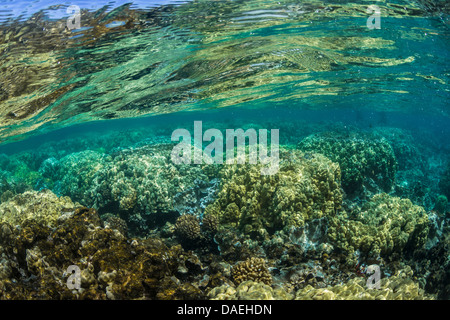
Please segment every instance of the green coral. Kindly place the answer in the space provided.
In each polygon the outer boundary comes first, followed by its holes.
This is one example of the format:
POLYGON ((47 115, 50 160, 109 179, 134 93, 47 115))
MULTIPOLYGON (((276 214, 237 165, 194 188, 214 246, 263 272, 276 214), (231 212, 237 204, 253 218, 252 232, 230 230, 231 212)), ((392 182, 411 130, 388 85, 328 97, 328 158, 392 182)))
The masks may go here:
POLYGON ((8 223, 12 225, 22 225, 26 221, 32 221, 49 226, 54 225, 59 216, 63 213, 75 209, 80 204, 74 204, 69 197, 59 197, 47 189, 39 192, 35 191, 28 191, 22 194, 15 195, 8 200, 0 205, 0 223, 8 223))
POLYGON ((446 196, 444 195, 439 195, 437 198, 434 209, 435 210, 440 214, 445 216, 446 212, 447 212, 448 200, 446 196))
POLYGON ((450 161, 449 161, 445 170, 441 177, 440 181, 439 182, 439 187, 441 191, 441 193, 447 197, 448 198, 450 198, 450 161))
POLYGON ((212 214, 217 216, 222 227, 227 226, 236 227, 246 234, 263 235, 273 231, 294 226, 302 226, 305 221, 335 214, 336 210, 340 208, 342 201, 342 194, 340 186, 340 171, 339 166, 323 156, 318 154, 308 154, 295 150, 286 150, 280 149, 280 155, 279 172, 273 175, 261 175, 262 164, 253 165, 249 164, 223 166, 220 172, 221 181, 220 190, 216 200, 205 209, 205 214, 212 214))
POLYGON ((424 170, 424 152, 419 147, 419 145, 409 130, 390 127, 377 127, 372 131, 375 136, 386 139, 392 147, 397 161, 399 170, 410 170, 415 169, 424 170))
POLYGON ((362 253, 368 255, 373 258, 381 254, 385 257, 389 257, 392 253, 401 253, 408 248, 419 248, 425 244, 429 229, 428 224, 428 217, 423 207, 414 204, 408 199, 403 199, 383 193, 373 196, 371 200, 364 204, 360 211, 349 216, 344 213, 331 218, 329 225, 328 236, 334 246, 339 249, 349 253, 354 253, 358 250, 362 253))
POLYGON ((104 168, 104 155, 94 151, 86 150, 87 151, 78 152, 70 154, 62 158, 59 162, 58 171, 51 178, 60 181, 61 188, 60 190, 61 194, 67 195, 72 199, 86 206, 93 206, 93 196, 91 189, 97 182, 95 179, 97 173, 104 168))
POLYGON ((27 164, 14 156, 8 156, 0 153, 0 195, 8 190, 14 194, 21 193, 27 190, 31 190, 35 186, 37 182, 40 178, 40 174, 38 172, 31 170, 27 164))
POLYGON ((174 144, 162 144, 145 146, 138 148, 121 150, 109 155, 103 155, 93 151, 87 151, 67 156, 60 161, 60 176, 62 176, 62 193, 67 194, 84 205, 101 210, 116 210, 127 213, 123 215, 132 226, 144 229, 151 214, 163 214, 175 211, 174 204, 175 195, 193 186, 196 179, 208 181, 208 177, 203 173, 200 165, 180 164, 174 164, 171 160, 171 154, 174 144))
POLYGON ((342 174, 342 186, 347 193, 352 194, 361 190, 363 186, 369 179, 373 180, 382 191, 388 192, 392 187, 394 182, 397 169, 397 164, 393 149, 386 139, 377 137, 359 132, 342 133, 338 132, 325 132, 311 135, 305 138, 298 144, 298 148, 304 151, 321 153, 333 161, 339 163, 342 174))

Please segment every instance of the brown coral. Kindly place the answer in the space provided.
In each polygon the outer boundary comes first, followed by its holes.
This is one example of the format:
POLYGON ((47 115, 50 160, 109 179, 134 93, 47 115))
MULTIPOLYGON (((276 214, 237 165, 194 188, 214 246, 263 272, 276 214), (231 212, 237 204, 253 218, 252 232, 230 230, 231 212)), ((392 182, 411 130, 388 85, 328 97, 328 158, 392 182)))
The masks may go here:
POLYGON ((122 235, 127 236, 128 234, 128 227, 126 221, 119 217, 115 216, 111 216, 107 218, 105 222, 105 226, 110 227, 108 228, 114 229, 120 232, 122 235))
POLYGON ((210 214, 211 215, 206 215, 203 217, 202 224, 203 229, 207 232, 214 233, 216 233, 219 227, 219 220, 217 216, 210 214))
POLYGON ((232 267, 232 273, 233 279, 236 285, 238 285, 245 281, 251 280, 255 282, 260 282, 265 284, 270 285, 272 281, 272 277, 269 270, 266 265, 264 258, 257 258, 253 257, 238 263, 232 267))
POLYGON ((197 240, 200 236, 200 223, 198 218, 194 216, 189 214, 185 214, 180 216, 177 220, 175 226, 175 232, 177 236, 184 240, 197 240))
POLYGON ((204 296, 201 290, 194 288, 191 275, 201 272, 202 268, 185 262, 195 261, 196 257, 179 246, 168 247, 159 239, 128 239, 108 228, 103 228, 100 218, 94 209, 80 208, 66 213, 56 220, 54 229, 29 219, 19 228, 15 228, 6 222, 0 222, 0 249, 4 268, 0 269, 0 300, 25 299, 182 299, 189 296, 200 299, 204 296), (66 283, 70 274, 66 271, 70 265, 77 265, 81 270, 81 287, 76 290, 69 289, 66 283), (174 277, 183 267, 188 269, 188 275, 181 281, 174 277), (179 284, 179 288, 174 291, 172 281, 179 284), (23 270, 23 274, 14 275, 14 270, 23 270))

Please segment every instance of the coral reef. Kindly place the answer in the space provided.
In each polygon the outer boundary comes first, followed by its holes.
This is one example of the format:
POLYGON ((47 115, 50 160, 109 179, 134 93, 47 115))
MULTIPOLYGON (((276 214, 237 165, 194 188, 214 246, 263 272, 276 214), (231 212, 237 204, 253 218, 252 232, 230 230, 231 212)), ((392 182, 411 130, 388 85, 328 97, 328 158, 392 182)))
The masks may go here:
POLYGON ((434 210, 436 210, 440 215, 445 216, 447 212, 448 202, 448 200, 446 196, 444 195, 439 195, 437 199, 435 205, 434 210))
POLYGON ((212 300, 293 300, 293 295, 289 294, 282 288, 278 288, 274 289, 270 286, 261 282, 256 282, 251 280, 247 280, 239 284, 236 288, 228 285, 224 285, 217 287, 213 288, 208 294, 208 298, 212 300))
POLYGON ((23 161, 14 157, 11 157, 4 154, 0 154, 0 196, 2 196, 1 202, 4 202, 11 194, 15 194, 22 193, 33 188, 37 182, 39 178, 39 173, 33 170, 23 161))
POLYGON ((59 197, 57 196, 49 190, 43 190, 39 192, 35 191, 27 191, 24 193, 15 195, 5 202, 0 205, 0 223, 7 223, 14 226, 17 225, 22 225, 26 222, 33 221, 48 226, 53 226, 60 215, 77 207, 80 204, 74 204, 69 197, 59 197))
POLYGON ((342 186, 347 193, 351 195, 362 191, 363 186, 369 189, 374 189, 373 192, 377 192, 378 187, 382 191, 389 192, 394 184, 397 168, 397 164, 394 152, 391 146, 386 139, 373 136, 367 133, 357 132, 325 132, 311 135, 305 138, 298 144, 298 148, 307 152, 314 152, 323 154, 331 160, 338 163, 340 167, 342 175, 342 186))
MULTIPOLYGON (((194 180, 193 186, 183 191, 178 193, 174 196, 173 205, 174 209, 181 214, 188 214, 195 215, 199 218, 201 218, 206 207, 208 205, 214 201, 219 186, 219 182, 217 178, 213 178, 208 182, 203 180, 197 179, 194 180)), ((208 174, 208 169, 204 167, 205 170, 204 174, 208 174)))
POLYGON ((250 281, 261 282, 270 285, 272 281, 272 277, 267 267, 264 259, 260 258, 252 257, 252 258, 242 261, 238 263, 232 267, 232 274, 234 282, 238 285, 245 281, 252 280, 250 281))
POLYGON ((128 239, 115 230, 103 227, 101 220, 94 209, 81 207, 59 216, 53 229, 33 221, 25 221, 21 228, 15 228, 7 222, 0 223, 0 239, 2 255, 0 274, 0 299, 158 299, 202 298, 202 291, 191 284, 193 275, 203 270, 193 253, 184 252, 180 246, 167 247, 163 242, 157 239, 128 239), (81 269, 80 289, 71 289, 66 285, 69 275, 66 271, 70 265, 76 265, 81 269), (183 274, 183 281, 179 280, 181 270, 186 270, 183 274))
POLYGON ((450 300, 450 237, 448 227, 442 239, 429 249, 420 249, 415 252, 410 262, 409 262, 419 276, 420 274, 419 281, 423 282, 423 287, 427 293, 433 294, 437 296, 437 299, 446 300, 450 300))
POLYGON ((434 299, 433 296, 425 294, 423 290, 419 288, 419 284, 412 280, 412 270, 408 269, 388 278, 381 278, 380 289, 372 288, 368 288, 366 284, 366 279, 359 278, 355 278, 347 282, 347 283, 325 288, 315 288, 308 286, 301 290, 297 291, 295 299, 298 300, 427 300, 434 299))
POLYGON ((377 127, 372 132, 374 136, 387 140, 391 146, 398 164, 398 170, 406 170, 415 169, 423 171, 425 162, 423 148, 421 148, 411 133, 407 130, 398 128, 386 127, 377 127))
POLYGON ((88 151, 72 154, 60 160, 61 192, 87 206, 95 208, 101 212, 105 210, 122 212, 121 216, 125 219, 133 232, 144 234, 148 231, 148 225, 158 219, 157 215, 177 212, 175 199, 177 194, 193 187, 199 181, 209 181, 208 177, 204 175, 199 165, 175 164, 169 159, 173 145, 149 145, 134 149, 126 149, 118 151, 110 155, 105 155, 92 151, 88 151))
MULTIPOLYGON (((191 165, 176 165, 169 159, 173 144, 164 144, 162 138, 148 138, 141 132, 128 133, 113 147, 117 135, 89 140, 70 140, 74 144, 66 148, 61 144, 50 144, 35 152, 0 156, 0 299, 249 299, 253 300, 334 299, 449 299, 449 244, 448 201, 438 181, 444 181, 445 171, 441 155, 414 158, 423 148, 405 132, 392 129, 376 129, 373 136, 330 126, 337 134, 310 134, 317 131, 313 126, 297 129, 305 139, 299 145, 306 150, 296 150, 296 126, 288 124, 292 145, 280 147, 280 162, 277 174, 270 176, 260 175, 263 164, 191 165), (378 264, 382 272, 382 289, 367 289, 367 265, 378 264), (80 266, 81 286, 80 290, 70 289, 65 285, 70 275, 68 266, 80 266), (346 181, 360 185, 352 194, 345 193, 341 186, 343 163, 348 166, 346 181), (333 148, 332 153, 342 153, 339 159, 317 149, 333 148), (354 157, 345 158, 345 153, 355 149, 354 157), (399 160, 399 170, 395 171, 395 159, 399 160), (385 186, 389 193, 380 193, 385 186)), ((227 122, 219 128, 234 127, 227 122)))
POLYGON ((221 183, 216 201, 205 208, 205 214, 212 214, 218 216, 221 227, 236 227, 243 233, 264 238, 268 233, 283 229, 288 229, 294 226, 302 226, 306 221, 332 215, 339 209, 342 201, 342 194, 340 186, 340 173, 339 166, 321 155, 315 154, 307 154, 294 150, 286 150, 280 149, 280 157, 279 172, 275 175, 263 176, 260 172, 260 165, 224 165, 220 172, 221 183))
POLYGON ((198 218, 193 215, 189 214, 185 214, 180 216, 177 220, 175 226, 175 234, 183 240, 194 241, 200 238, 201 233, 200 222, 198 218))
POLYGON ((104 219, 106 219, 105 220, 104 224, 106 228, 109 228, 114 229, 118 231, 123 235, 126 237, 128 234, 128 228, 127 224, 125 220, 117 216, 115 216, 111 214, 107 214, 101 217, 104 219))
POLYGON ((359 209, 349 215, 344 213, 330 218, 328 234, 331 243, 337 248, 350 254, 354 254, 357 250, 373 259, 381 255, 386 258, 393 258, 392 253, 402 254, 407 248, 420 248, 425 244, 429 230, 427 214, 423 208, 417 205, 413 205, 409 199, 402 199, 382 193, 374 196, 359 209))
POLYGON ((211 215, 205 215, 202 220, 202 229, 206 232, 213 234, 214 234, 218 231, 219 227, 219 221, 217 217, 218 216, 213 215, 209 214, 211 215))
POLYGON ((450 198, 450 161, 449 161, 445 170, 440 179, 439 183, 439 187, 443 195, 444 195, 448 198, 450 198))
POLYGON ((241 283, 236 287, 227 284, 215 287, 209 291, 207 295, 209 299, 214 300, 289 300, 293 299, 298 300, 432 300, 436 298, 435 296, 424 292, 419 286, 418 282, 414 280, 413 273, 410 267, 405 267, 392 276, 383 278, 381 280, 379 289, 367 287, 367 279, 359 277, 353 278, 343 283, 336 284, 332 286, 320 287, 316 287, 309 284, 298 290, 291 292, 282 287, 272 287, 266 284, 249 280, 241 283))

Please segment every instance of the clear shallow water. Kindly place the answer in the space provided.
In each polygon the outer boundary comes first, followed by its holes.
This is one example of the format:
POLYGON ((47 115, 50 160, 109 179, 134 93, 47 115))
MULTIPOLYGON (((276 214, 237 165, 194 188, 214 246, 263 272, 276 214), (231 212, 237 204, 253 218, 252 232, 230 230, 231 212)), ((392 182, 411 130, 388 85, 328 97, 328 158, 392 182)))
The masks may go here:
MULTIPOLYGON (((428 12, 423 4, 416 2, 394 3, 380 3, 382 29, 367 29, 366 3, 279 2, 249 1, 197 1, 162 6, 122 5, 113 3, 103 8, 85 8, 80 17, 80 30, 63 31, 69 14, 59 20, 51 19, 55 11, 60 12, 64 6, 43 9, 45 2, 25 8, 23 17, 3 22, 2 61, 2 86, 0 138, 4 140, 17 139, 21 135, 93 120, 134 117, 149 114, 153 115, 189 110, 213 109, 239 105, 257 108, 268 106, 323 110, 331 108, 441 115, 448 118, 448 59, 449 31, 445 13, 428 12), (126 24, 118 27, 111 27, 113 22, 126 24), (34 23, 24 22, 25 17, 34 23)), ((19 5, 6 4, 6 12, 17 13, 19 5)))
POLYGON ((63 269, 72 263, 94 274, 97 287, 84 283, 86 289, 77 298, 129 298, 173 299, 218 298, 215 288, 228 285, 238 290, 237 266, 251 257, 261 257, 271 269, 258 280, 280 286, 289 293, 302 299, 351 280, 368 278, 364 268, 371 264, 382 265, 384 286, 393 290, 404 273, 409 280, 400 285, 407 293, 411 285, 419 295, 400 297, 448 299, 448 238, 450 184, 449 41, 449 6, 443 1, 379 1, 381 29, 368 29, 368 1, 239 1, 113 1, 103 5, 80 1, 80 29, 67 29, 67 7, 73 3, 1 1, 0 11, 0 223, 22 226, 10 232, 19 240, 27 237, 26 219, 48 223, 55 230, 65 230, 77 214, 102 230, 113 226, 127 237, 126 252, 133 238, 139 239, 153 256, 163 255, 154 265, 172 258, 166 277, 176 277, 182 284, 191 283, 199 290, 174 292, 168 279, 132 269, 135 257, 123 257, 118 261, 107 251, 111 237, 99 230, 77 236, 62 235, 49 244, 34 238, 17 254, 7 248, 21 247, 23 243, 6 244, 0 277, 0 298, 73 298, 72 293, 49 279, 67 279, 63 269), (253 175, 251 167, 174 166, 168 154, 173 130, 181 128, 194 132, 194 121, 203 121, 203 129, 279 129, 281 171, 272 179, 253 175), (103 222, 85 216, 81 211, 65 222, 44 214, 55 205, 57 215, 73 209, 67 202, 61 210, 52 195, 95 209, 103 222), (110 287, 99 275, 112 269, 146 278, 147 286, 137 286, 134 297, 121 286, 130 279, 115 278, 116 287, 110 287), (51 246, 72 241, 81 247, 98 236, 106 245, 90 244, 99 253, 93 259, 60 245, 57 250, 51 246), (177 245, 192 252, 202 267, 182 272, 185 262, 178 259, 177 245), (194 218, 194 240, 182 234, 179 216, 194 218), (55 275, 31 265, 36 256, 59 271, 55 275), (205 231, 205 216, 216 216, 220 229, 205 231), (23 291, 13 289, 12 283, 26 284, 30 281, 42 281, 23 291), (167 248, 155 245, 148 239, 159 239, 167 248), (308 283, 318 292, 303 292, 308 283), (213 273, 220 274, 219 280, 208 282, 213 273), (52 255, 60 249, 66 259, 52 255))

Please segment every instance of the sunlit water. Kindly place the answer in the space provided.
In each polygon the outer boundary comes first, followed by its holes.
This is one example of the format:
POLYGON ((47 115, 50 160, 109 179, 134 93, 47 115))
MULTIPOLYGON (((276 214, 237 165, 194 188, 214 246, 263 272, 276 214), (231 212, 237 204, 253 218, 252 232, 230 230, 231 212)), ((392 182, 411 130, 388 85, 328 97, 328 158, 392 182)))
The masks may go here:
POLYGON ((179 112, 183 110, 196 111, 230 107, 251 109, 274 108, 323 111, 326 117, 332 110, 351 109, 362 113, 375 111, 390 114, 426 115, 448 118, 449 36, 448 17, 445 12, 427 10, 427 6, 419 2, 376 2, 381 11, 380 29, 369 29, 366 24, 371 14, 366 12, 368 5, 366 1, 348 3, 341 2, 249 1, 199 1, 149 5, 112 3, 103 6, 80 3, 79 29, 68 30, 67 25, 74 22, 66 12, 67 6, 39 1, 32 4, 4 3, 2 12, 1 43, 0 139, 7 141, 59 127, 96 120, 123 118, 179 112))

